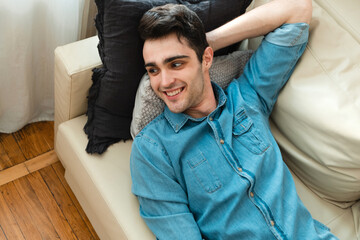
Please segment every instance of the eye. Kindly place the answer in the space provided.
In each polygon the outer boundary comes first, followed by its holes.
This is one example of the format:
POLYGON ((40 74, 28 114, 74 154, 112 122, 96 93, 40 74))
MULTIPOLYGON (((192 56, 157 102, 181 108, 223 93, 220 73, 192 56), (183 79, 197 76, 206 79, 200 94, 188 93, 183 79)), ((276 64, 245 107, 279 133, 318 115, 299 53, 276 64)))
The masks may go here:
POLYGON ((178 68, 182 66, 184 64, 181 62, 174 62, 171 64, 172 68, 178 68))
POLYGON ((147 71, 149 75, 153 75, 157 74, 159 70, 156 68, 147 68, 147 71))

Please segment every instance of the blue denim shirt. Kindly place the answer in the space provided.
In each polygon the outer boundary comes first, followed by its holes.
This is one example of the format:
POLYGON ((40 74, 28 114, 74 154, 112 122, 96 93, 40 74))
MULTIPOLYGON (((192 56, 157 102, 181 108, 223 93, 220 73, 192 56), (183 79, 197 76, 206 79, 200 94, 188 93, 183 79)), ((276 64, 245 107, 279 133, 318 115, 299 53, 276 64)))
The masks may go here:
POLYGON ((336 239, 325 226, 313 219, 298 197, 292 177, 282 159, 280 151, 270 131, 269 118, 279 92, 290 76, 296 63, 306 47, 308 36, 308 25, 304 23, 284 25, 267 35, 249 61, 241 77, 233 81, 225 91, 215 84, 213 86, 218 103, 217 107, 209 116, 198 119, 193 118, 185 114, 174 114, 166 107, 164 112, 144 128, 134 139, 131 157, 132 191, 139 199, 141 215, 158 239, 180 239, 184 240, 215 239, 227 240, 244 239, 336 239))

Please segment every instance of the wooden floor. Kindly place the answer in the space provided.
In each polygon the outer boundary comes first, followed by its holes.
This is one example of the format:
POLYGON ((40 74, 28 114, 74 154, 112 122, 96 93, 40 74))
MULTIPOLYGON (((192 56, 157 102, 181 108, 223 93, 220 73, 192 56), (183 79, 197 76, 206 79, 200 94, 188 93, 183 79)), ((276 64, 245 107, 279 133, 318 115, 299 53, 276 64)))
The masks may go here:
POLYGON ((82 239, 86 240, 93 239, 99 239, 91 224, 82 209, 79 203, 64 178, 64 169, 62 165, 58 160, 54 151, 54 127, 53 122, 40 122, 28 125, 18 132, 11 134, 6 134, 0 133, 0 239, 28 240, 39 239, 82 239))

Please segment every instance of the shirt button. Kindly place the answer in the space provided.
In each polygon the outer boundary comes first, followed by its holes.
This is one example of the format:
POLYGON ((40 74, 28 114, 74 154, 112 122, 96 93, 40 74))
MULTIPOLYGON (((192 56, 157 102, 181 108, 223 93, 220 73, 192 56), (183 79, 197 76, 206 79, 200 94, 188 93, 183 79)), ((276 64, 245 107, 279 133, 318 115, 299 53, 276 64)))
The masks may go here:
POLYGON ((275 222, 274 221, 270 221, 271 226, 274 226, 275 224, 275 222))
POLYGON ((220 139, 220 143, 223 144, 224 144, 224 140, 222 139, 220 139))
POLYGON ((239 167, 237 168, 240 173, 241 171, 242 173, 243 169, 239 167))
POLYGON ((213 121, 213 118, 211 117, 208 118, 210 119, 208 120, 213 121))
POLYGON ((253 197, 254 197, 254 193, 252 192, 250 192, 250 196, 253 197))

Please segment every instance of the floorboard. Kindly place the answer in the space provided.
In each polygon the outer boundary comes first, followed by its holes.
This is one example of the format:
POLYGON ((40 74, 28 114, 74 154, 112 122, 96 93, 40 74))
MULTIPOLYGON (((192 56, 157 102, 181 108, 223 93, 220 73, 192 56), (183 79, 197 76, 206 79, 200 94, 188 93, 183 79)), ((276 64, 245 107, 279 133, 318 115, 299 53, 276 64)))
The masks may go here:
POLYGON ((50 165, 58 161, 59 161, 54 151, 55 150, 52 150, 48 152, 29 160, 11 167, 7 168, 4 170, 0 171, 0 185, 2 185, 29 174, 30 173, 34 172, 50 165))
POLYGON ((1 158, 1 170, 3 170, 21 163, 25 162, 26 160, 22 152, 13 135, 11 134, 2 134, 4 133, 0 134, 0 152, 2 152, 0 156, 1 158))
POLYGON ((99 239, 96 233, 84 211, 83 211, 81 206, 76 197, 70 188, 66 181, 64 176, 65 172, 65 170, 61 163, 59 162, 56 163, 52 165, 52 166, 63 185, 65 189, 73 203, 79 211, 79 213, 84 222, 92 235, 94 239, 99 239))
POLYGON ((69 240, 74 239, 95 240, 99 239, 89 220, 80 205, 74 194, 71 190, 64 177, 65 170, 54 151, 54 122, 39 122, 37 123, 29 124, 19 131, 11 134, 4 134, 0 133, 0 240, 19 239, 31 240, 36 239, 58 239, 69 240))
POLYGON ((35 126, 37 127, 38 131, 37 133, 41 135, 43 139, 47 144, 49 148, 50 149, 54 149, 54 126, 53 122, 38 122, 35 126))
POLYGON ((13 183, 9 183, 4 185, 0 187, 0 190, 13 215, 22 232, 25 239, 43 239, 37 227, 36 223, 33 219, 28 210, 23 202, 23 200, 13 183))
POLYGON ((67 220, 63 214, 61 210, 57 204, 52 194, 41 176, 39 172, 35 172, 26 176, 35 192, 35 193, 39 200, 47 215, 54 227, 60 238, 61 239, 76 239, 72 230, 67 220))
MULTIPOLYGON (((52 149, 48 142, 49 140, 49 136, 46 136, 50 133, 46 133, 43 129, 41 130, 40 131, 36 124, 29 124, 19 131, 14 133, 13 134, 14 137, 21 151, 26 159, 27 160, 31 159, 41 154, 49 151, 52 150, 52 149)), ((52 135, 53 137, 53 134, 49 134, 52 135)))
POLYGON ((0 195, 0 223, 7 239, 19 240, 24 239, 23 235, 21 230, 6 202, 3 196, 4 195, 0 195))
POLYGON ((73 202, 56 174, 55 170, 50 166, 43 169, 39 171, 46 184, 53 195, 54 198, 71 227, 77 237, 81 239, 93 239, 91 234, 73 202))
MULTIPOLYGON (((38 226, 38 230, 43 240, 44 239, 60 239, 58 234, 55 229, 47 215, 40 201, 34 191, 30 183, 26 177, 21 178, 14 181, 15 187, 22 199, 22 202, 28 211, 35 225, 38 226)), ((19 204, 21 203, 16 203, 19 204)))
POLYGON ((6 240, 7 239, 5 235, 1 226, 0 227, 0 240, 6 240))
POLYGON ((0 172, 0 185, 2 185, 17 179, 20 177, 27 175, 29 173, 24 163, 22 163, 6 169, 0 172))
POLYGON ((8 155, 3 145, 4 144, 0 144, 0 160, 1 158, 0 165, 0 171, 8 168, 14 165, 11 161, 11 160, 8 155))

